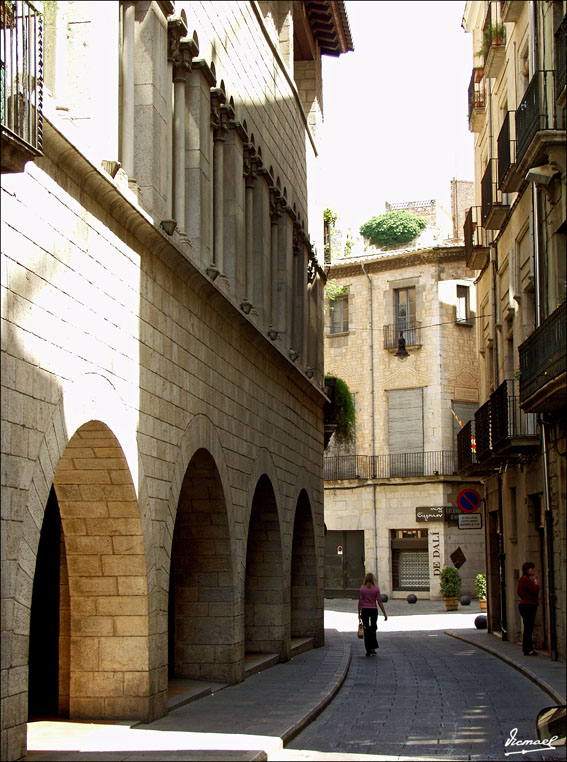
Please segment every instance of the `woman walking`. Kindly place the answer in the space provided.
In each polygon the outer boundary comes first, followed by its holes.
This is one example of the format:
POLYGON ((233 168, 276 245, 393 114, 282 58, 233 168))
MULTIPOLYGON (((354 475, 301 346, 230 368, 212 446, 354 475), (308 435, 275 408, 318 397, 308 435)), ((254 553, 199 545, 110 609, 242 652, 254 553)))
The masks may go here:
POLYGON ((378 646, 376 634, 378 613, 377 606, 379 606, 384 616, 384 621, 388 618, 381 599, 381 594, 375 576, 371 573, 367 573, 360 589, 358 607, 358 616, 364 627, 364 642, 367 656, 376 655, 376 650, 378 646))
POLYGON ((524 655, 528 656, 537 655, 533 647, 533 632, 539 599, 539 587, 537 574, 535 564, 529 561, 522 564, 522 575, 519 580, 517 588, 517 592, 520 599, 519 608, 519 612, 522 618, 524 627, 523 634, 522 649, 524 655))

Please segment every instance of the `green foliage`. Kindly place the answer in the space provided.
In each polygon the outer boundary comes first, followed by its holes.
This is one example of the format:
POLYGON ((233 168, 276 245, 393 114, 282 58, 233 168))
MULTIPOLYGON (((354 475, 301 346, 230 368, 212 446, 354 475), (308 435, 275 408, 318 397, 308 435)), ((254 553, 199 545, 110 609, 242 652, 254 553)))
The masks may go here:
POLYGON ((440 584, 441 592, 444 597, 459 597, 461 590, 461 577, 459 571, 454 567, 445 567, 441 570, 440 577, 440 584))
POLYGON ((503 44, 505 35, 505 24, 500 22, 492 25, 489 24, 484 30, 483 35, 483 44, 480 50, 476 51, 475 55, 480 58, 485 59, 492 44, 503 44))
POLYGON ((426 220, 405 210, 396 210, 372 218, 360 227, 360 233, 372 244, 380 247, 395 244, 407 243, 417 237, 421 231, 427 224, 426 220))
POLYGON ((336 417, 337 427, 334 433, 335 440, 337 444, 349 444, 355 441, 356 415, 354 401, 346 382, 340 378, 335 376, 325 376, 325 385, 330 379, 334 379, 335 385, 335 395, 336 417))
POLYGON ((340 298, 346 294, 348 290, 347 286, 337 284, 336 279, 329 279, 325 285, 325 292, 328 298, 333 301, 340 298))
POLYGON ((345 243, 344 249, 344 253, 347 257, 351 254, 351 250, 355 242, 351 239, 347 239, 345 243))
POLYGON ((486 599, 487 589, 486 578, 485 574, 480 573, 476 575, 475 582, 475 588, 479 599, 486 599))
POLYGON ((330 231, 333 232, 335 223, 338 217, 336 212, 330 208, 326 208, 323 213, 324 221, 328 223, 330 227, 330 231))

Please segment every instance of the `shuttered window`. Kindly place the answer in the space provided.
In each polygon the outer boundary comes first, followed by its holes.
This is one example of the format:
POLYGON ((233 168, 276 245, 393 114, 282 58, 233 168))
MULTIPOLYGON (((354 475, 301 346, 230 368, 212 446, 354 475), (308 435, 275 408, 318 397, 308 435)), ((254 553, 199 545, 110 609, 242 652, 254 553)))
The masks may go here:
POLYGON ((390 476, 402 476, 419 475, 423 473, 423 452, 424 446, 423 423, 423 388, 390 390, 388 394, 389 448, 391 465, 390 476))

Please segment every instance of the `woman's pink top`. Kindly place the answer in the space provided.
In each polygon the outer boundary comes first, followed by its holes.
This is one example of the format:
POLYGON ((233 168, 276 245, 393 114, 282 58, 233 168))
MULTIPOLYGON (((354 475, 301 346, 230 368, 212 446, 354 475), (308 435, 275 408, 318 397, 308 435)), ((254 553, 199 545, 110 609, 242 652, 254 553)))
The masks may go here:
POLYGON ((368 587, 364 585, 360 587, 359 602, 359 608, 376 608, 377 602, 380 597, 380 590, 378 586, 368 587))

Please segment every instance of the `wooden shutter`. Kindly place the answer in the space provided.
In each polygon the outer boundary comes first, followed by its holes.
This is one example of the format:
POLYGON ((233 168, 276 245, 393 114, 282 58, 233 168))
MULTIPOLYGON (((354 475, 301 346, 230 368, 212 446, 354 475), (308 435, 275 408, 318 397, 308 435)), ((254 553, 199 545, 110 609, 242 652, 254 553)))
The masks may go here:
POLYGON ((423 388, 414 388, 416 389, 390 390, 388 394, 389 424, 389 454, 423 452, 423 388))

